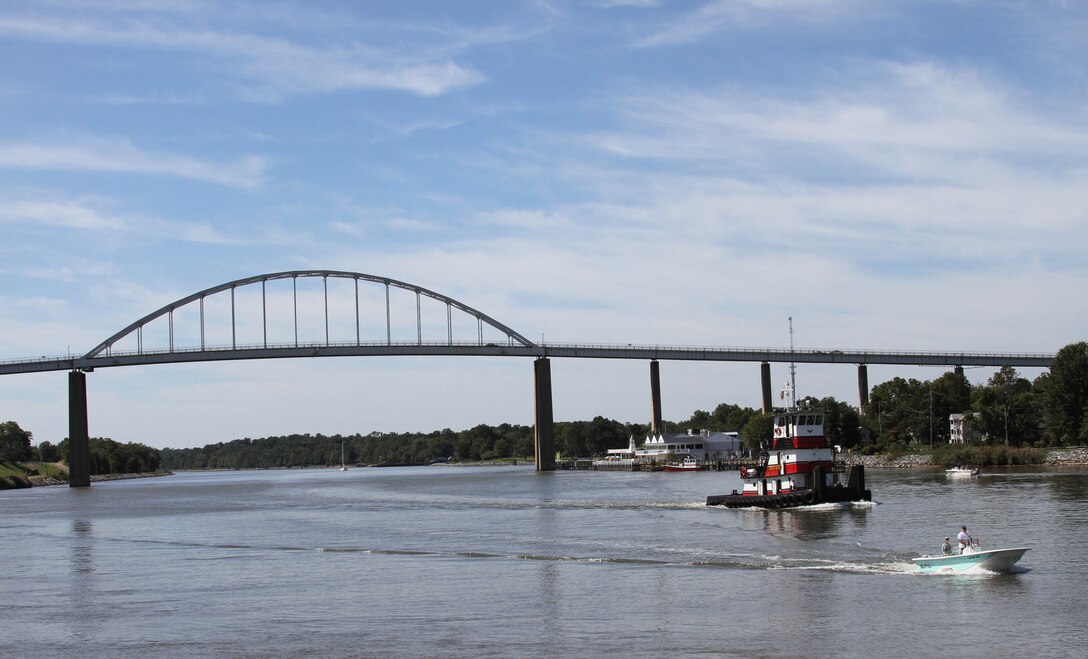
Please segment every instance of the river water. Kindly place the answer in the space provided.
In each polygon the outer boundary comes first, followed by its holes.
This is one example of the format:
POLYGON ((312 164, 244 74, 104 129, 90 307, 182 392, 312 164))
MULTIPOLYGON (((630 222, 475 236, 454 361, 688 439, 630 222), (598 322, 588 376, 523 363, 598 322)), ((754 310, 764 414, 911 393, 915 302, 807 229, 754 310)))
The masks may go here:
POLYGON ((1081 656, 1087 644, 1088 568, 1082 543, 1088 535, 1088 468, 1048 468, 993 471, 973 479, 950 479, 937 470, 869 470, 873 504, 774 511, 707 508, 706 495, 727 493, 740 485, 736 472, 670 473, 534 472, 531 467, 422 467, 187 473, 162 478, 96 483, 90 488, 46 487, 0 493, 0 653, 11 656, 424 657, 658 657, 1081 656), (964 523, 985 547, 1031 546, 1018 573, 1003 575, 919 575, 908 561, 920 553, 932 553, 964 523))

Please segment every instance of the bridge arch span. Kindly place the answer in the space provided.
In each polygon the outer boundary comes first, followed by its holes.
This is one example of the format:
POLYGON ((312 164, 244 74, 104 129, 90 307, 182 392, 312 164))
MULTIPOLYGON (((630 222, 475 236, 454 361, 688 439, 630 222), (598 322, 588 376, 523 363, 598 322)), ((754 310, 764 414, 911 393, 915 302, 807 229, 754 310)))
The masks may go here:
POLYGON ((495 341, 485 342, 485 327, 496 336, 503 336, 505 345, 518 349, 519 354, 536 354, 540 349, 523 335, 488 315, 462 302, 424 287, 391 278, 356 272, 329 270, 298 270, 257 275, 228 282, 199 291, 170 303, 135 321, 95 346, 78 360, 85 366, 119 364, 118 359, 133 358, 140 362, 157 361, 196 361, 210 358, 219 359, 300 356, 299 349, 332 348, 329 331, 329 279, 354 281, 355 340, 335 344, 339 352, 313 352, 314 357, 320 354, 353 354, 352 348, 367 346, 371 355, 393 347, 390 289, 399 289, 415 295, 416 341, 397 342, 395 352, 411 352, 411 346, 424 347, 421 299, 432 300, 446 306, 446 337, 426 343, 431 346, 485 346, 498 348, 495 341), (323 341, 299 341, 299 303, 298 280, 321 279, 323 292, 325 336, 323 341), (293 308, 294 340, 286 343, 269 343, 268 294, 267 287, 270 282, 292 280, 291 295, 293 308), (361 333, 359 283, 384 287, 385 337, 363 341, 361 333), (258 287, 260 291, 260 323, 262 339, 256 343, 240 344, 237 323, 236 293, 241 289, 251 290, 258 287), (228 292, 230 300, 230 344, 210 346, 206 341, 205 300, 228 292), (198 307, 200 344, 181 346, 175 344, 175 314, 190 307, 198 307), (478 328, 476 340, 454 342, 454 310, 472 319, 478 328), (164 348, 147 348, 144 344, 144 329, 165 321, 169 340, 164 348), (135 350, 123 346, 135 338, 135 350))

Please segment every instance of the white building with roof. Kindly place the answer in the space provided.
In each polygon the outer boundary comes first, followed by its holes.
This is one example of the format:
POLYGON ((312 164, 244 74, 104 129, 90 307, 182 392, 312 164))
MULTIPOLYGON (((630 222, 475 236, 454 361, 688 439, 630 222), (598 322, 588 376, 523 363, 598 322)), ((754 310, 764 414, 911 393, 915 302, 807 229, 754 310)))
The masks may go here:
POLYGON ((630 438, 629 446, 624 449, 609 449, 608 454, 617 458, 634 459, 640 461, 652 461, 670 454, 679 460, 689 456, 702 462, 711 462, 740 457, 744 450, 742 436, 736 432, 711 432, 705 429, 697 432, 689 429, 686 433, 649 435, 641 446, 637 446, 634 437, 630 438))

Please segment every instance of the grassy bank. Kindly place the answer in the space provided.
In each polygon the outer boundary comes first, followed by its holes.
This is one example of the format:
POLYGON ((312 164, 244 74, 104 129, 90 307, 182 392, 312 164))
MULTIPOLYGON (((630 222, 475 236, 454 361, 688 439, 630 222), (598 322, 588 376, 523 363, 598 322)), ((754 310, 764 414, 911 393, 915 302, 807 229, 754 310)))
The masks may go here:
POLYGON ((9 463, 0 463, 0 489, 9 489, 31 487, 37 479, 52 479, 58 481, 68 481, 68 469, 61 463, 9 463))
POLYGON ((0 464, 0 489, 8 489, 30 487, 31 485, 28 476, 27 469, 20 465, 12 463, 4 462, 0 464))

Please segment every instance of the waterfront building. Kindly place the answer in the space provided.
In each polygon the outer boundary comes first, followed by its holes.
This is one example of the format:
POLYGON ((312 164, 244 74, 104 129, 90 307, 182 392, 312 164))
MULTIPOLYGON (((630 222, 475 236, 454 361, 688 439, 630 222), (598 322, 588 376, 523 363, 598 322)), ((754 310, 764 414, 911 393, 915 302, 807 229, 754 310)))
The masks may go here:
POLYGON ((637 445, 634 436, 630 438, 628 447, 623 449, 609 449, 608 455, 617 459, 631 459, 641 462, 648 462, 664 459, 670 455, 679 460, 690 457, 705 463, 740 458, 744 453, 743 438, 738 432, 711 432, 705 429, 697 431, 689 429, 686 433, 668 434, 659 434, 647 436, 641 446, 637 445))

